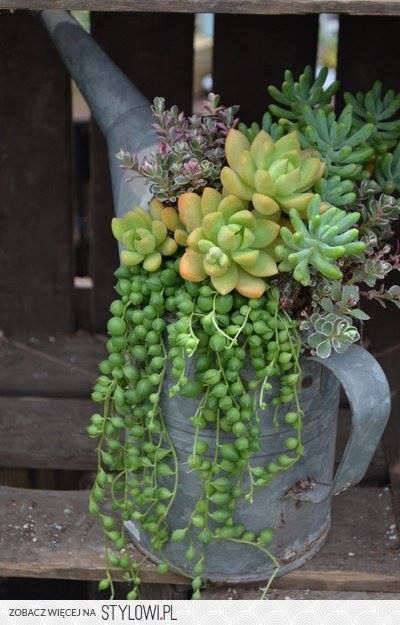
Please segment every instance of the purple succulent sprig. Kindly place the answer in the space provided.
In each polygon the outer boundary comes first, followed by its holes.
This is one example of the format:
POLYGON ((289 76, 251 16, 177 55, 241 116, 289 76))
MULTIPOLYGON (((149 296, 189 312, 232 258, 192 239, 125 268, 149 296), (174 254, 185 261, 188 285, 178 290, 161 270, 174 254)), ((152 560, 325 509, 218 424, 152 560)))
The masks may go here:
POLYGON ((220 171, 226 163, 224 147, 226 137, 229 129, 236 126, 238 122, 237 114, 239 106, 226 107, 219 105, 219 96, 210 94, 200 113, 188 117, 174 105, 169 109, 165 109, 165 99, 156 97, 151 108, 156 121, 153 125, 159 141, 157 150, 140 163, 137 156, 123 151, 117 155, 122 167, 148 179, 150 184, 150 189, 154 196, 165 203, 175 203, 178 196, 185 192, 201 192, 204 187, 209 186, 221 189, 220 171))

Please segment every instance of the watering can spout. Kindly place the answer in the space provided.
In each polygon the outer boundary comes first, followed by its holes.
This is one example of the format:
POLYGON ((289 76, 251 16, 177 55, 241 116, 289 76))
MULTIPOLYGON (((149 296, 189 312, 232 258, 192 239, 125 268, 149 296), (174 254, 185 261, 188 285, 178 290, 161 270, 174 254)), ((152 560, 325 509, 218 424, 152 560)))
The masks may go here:
POLYGON ((152 116, 149 102, 143 95, 128 79, 91 37, 68 12, 60 10, 46 10, 41 12, 41 18, 69 72, 87 101, 96 120, 106 139, 108 147, 115 211, 118 216, 122 215, 134 205, 142 205, 148 201, 150 194, 142 179, 136 178, 130 185, 126 181, 126 174, 120 167, 116 154, 122 149, 137 154, 140 160, 155 147, 155 135, 151 126, 152 116))

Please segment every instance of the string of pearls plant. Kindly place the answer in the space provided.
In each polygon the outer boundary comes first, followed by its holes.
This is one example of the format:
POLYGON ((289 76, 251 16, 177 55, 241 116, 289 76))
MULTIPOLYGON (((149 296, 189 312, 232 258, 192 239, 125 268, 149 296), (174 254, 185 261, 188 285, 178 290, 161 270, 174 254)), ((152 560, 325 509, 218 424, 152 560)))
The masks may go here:
MULTIPOLYGON (((89 502, 90 512, 100 520, 106 544, 106 576, 98 586, 114 595, 112 571, 119 568, 130 587, 128 599, 139 599, 141 561, 133 558, 123 524, 131 520, 145 533, 159 560, 159 574, 176 569, 164 552, 167 543, 185 541, 186 574, 192 574, 193 599, 199 598, 206 576, 205 546, 221 540, 232 541, 259 550, 273 567, 263 598, 280 566, 269 546, 274 537, 274 528, 267 527, 257 532, 234 519, 239 501, 252 505, 256 489, 266 488, 279 473, 289 470, 302 456, 301 354, 316 353, 326 358, 333 350, 341 352, 360 336, 354 324, 368 317, 357 306, 362 293, 355 282, 370 284, 400 265, 387 243, 392 221, 399 216, 399 203, 393 196, 376 199, 380 189, 363 181, 358 192, 354 180, 374 171, 374 161, 370 159, 378 139, 371 121, 363 128, 360 110, 352 127, 350 103, 346 108, 346 132, 341 132, 329 102, 336 85, 329 91, 323 90, 324 72, 314 84, 308 68, 297 84, 289 73, 281 91, 271 90, 289 116, 273 121, 272 115, 286 113, 282 107, 272 106, 261 127, 257 123, 237 129, 236 108, 225 109, 213 95, 204 114, 186 118, 174 107, 168 112, 161 98, 154 105, 160 142, 159 151, 142 164, 126 152, 119 155, 123 166, 149 178, 155 196, 147 209, 137 207, 112 223, 113 234, 122 243, 121 265, 115 273, 117 298, 111 303, 106 357, 99 365, 100 372, 91 397, 103 408, 91 416, 88 434, 97 440, 98 467, 89 502), (196 408, 189 417, 193 436, 184 467, 179 460, 163 412, 163 402, 176 396, 195 400, 196 408), (171 529, 170 517, 183 470, 195 472, 200 486, 198 500, 180 528, 171 529), (284 443, 287 450, 262 467, 253 461, 261 446, 261 420, 269 413, 276 430, 292 428, 284 443), (326 137, 330 126, 341 136, 340 158, 334 166, 326 137), (379 262, 386 270, 373 278, 363 274, 379 262), (313 113, 319 118, 315 137, 306 126, 313 113), (202 144, 207 145, 207 169, 199 162, 202 144), (329 158, 317 149, 324 144, 329 158)), ((379 301, 399 298, 392 292, 376 291, 379 301)), ((394 130, 387 148, 396 144, 394 130)))

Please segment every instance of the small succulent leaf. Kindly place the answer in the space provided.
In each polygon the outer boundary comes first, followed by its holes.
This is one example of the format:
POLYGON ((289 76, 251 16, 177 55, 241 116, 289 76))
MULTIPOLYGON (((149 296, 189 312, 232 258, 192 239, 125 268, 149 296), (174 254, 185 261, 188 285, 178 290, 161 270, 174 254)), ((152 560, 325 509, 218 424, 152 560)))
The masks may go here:
POLYGON ((162 221, 170 231, 174 231, 179 228, 182 227, 177 210, 173 207, 167 207, 163 209, 160 217, 162 221))
POLYGON ((152 199, 149 203, 149 212, 152 218, 158 220, 162 220, 162 215, 165 209, 164 205, 156 198, 152 198, 152 199))
POLYGON ((174 235, 174 237, 179 246, 186 246, 188 238, 188 234, 185 230, 178 228, 180 229, 175 230, 174 235))
POLYGON ((269 163, 272 154, 274 150, 274 143, 271 136, 262 129, 255 137, 251 144, 250 151, 253 160, 257 169, 266 169, 269 163))
POLYGON ((123 235, 125 231, 125 228, 123 223, 123 219, 114 217, 112 220, 111 225, 113 235, 117 240, 121 241, 123 235))
POLYGON ((228 195, 222 199, 219 205, 218 210, 224 217, 225 221, 229 221, 230 217, 236 213, 246 209, 246 203, 234 195, 228 195))
POLYGON ((200 282, 206 278, 207 276, 203 266, 203 255, 197 253, 192 250, 187 250, 181 258, 180 261, 180 274, 182 278, 191 282, 200 282))
POLYGON ((237 249, 237 241, 235 232, 227 226, 222 226, 218 233, 217 237, 218 245, 225 251, 231 251, 237 249))
POLYGON ((292 208, 294 208, 300 212, 301 214, 305 214, 308 206, 313 197, 313 193, 309 192, 310 193, 295 193, 291 195, 285 196, 276 196, 275 198, 281 208, 287 212, 292 208))
POLYGON ((213 241, 217 242, 218 233, 221 227, 225 225, 223 216, 218 212, 205 215, 202 222, 202 227, 203 231, 208 238, 213 241))
POLYGON ((206 254, 207 254, 214 245, 211 241, 205 239, 201 239, 197 241, 197 246, 201 253, 206 254))
POLYGON ((256 221, 253 213, 247 210, 243 210, 236 213, 228 220, 232 224, 237 224, 243 227, 248 227, 246 228, 254 229, 256 225, 256 221))
POLYGON ((143 268, 147 271, 152 272, 157 270, 160 268, 162 260, 162 256, 159 252, 155 251, 148 255, 147 255, 143 262, 143 268))
POLYGON ((135 248, 137 252, 144 255, 150 254, 155 251, 156 245, 156 241, 153 235, 147 231, 147 233, 140 239, 135 241, 135 248))
POLYGON ((245 250, 238 250, 232 253, 232 257, 235 262, 240 265, 247 269, 251 267, 255 264, 260 253, 258 250, 252 250, 249 249, 245 250))
POLYGON ((370 319, 370 316, 366 313, 360 309, 353 309, 348 313, 353 317, 357 319, 357 320, 366 321, 370 319))
POLYGON ((327 358, 330 356, 331 352, 331 344, 329 340, 324 340, 316 346, 316 353, 318 357, 323 358, 327 358))
POLYGON ((167 236, 167 228, 165 224, 161 221, 155 220, 153 220, 151 224, 151 231, 157 243, 159 244, 163 242, 167 236))
POLYGON ((173 239, 171 237, 167 237, 158 247, 158 251, 164 256, 170 256, 174 254, 177 250, 177 242, 173 239))
POLYGON ((224 167, 221 172, 221 181, 225 189, 230 194, 236 195, 239 199, 248 201, 251 200, 253 193, 253 189, 247 185, 243 182, 238 174, 234 171, 228 167, 224 167))
POLYGON ((225 153, 227 161, 230 167, 236 171, 240 164, 240 158, 243 151, 250 151, 250 144, 246 136, 241 132, 235 129, 231 128, 228 133, 225 143, 225 153))
POLYGON ((273 197, 275 193, 275 186, 272 178, 270 173, 266 170, 259 169, 255 172, 254 179, 254 184, 255 190, 259 193, 264 195, 273 197))
POLYGON ((279 234, 280 228, 279 224, 269 220, 265 219, 256 219, 256 225, 254 231, 254 240, 252 246, 257 249, 263 248, 271 244, 276 238, 279 234))
POLYGON ((245 268, 251 275, 261 277, 270 277, 278 273, 278 269, 275 261, 273 257, 268 254, 264 251, 260 250, 257 258, 254 264, 245 268))
POLYGON ((251 275, 242 269, 238 269, 238 276, 237 280, 236 289, 239 293, 245 297, 252 298, 256 299, 261 297, 265 291, 266 287, 266 284, 264 280, 260 278, 251 275))
POLYGON ((121 253, 121 262, 123 265, 130 266, 135 266, 139 264, 144 260, 144 256, 136 252, 129 250, 123 250, 121 253))
MULTIPOLYGON (((324 341, 326 337, 325 337, 320 333, 317 331, 309 336, 308 339, 308 344, 309 344, 311 348, 316 348, 320 343, 324 341)), ((315 328, 315 323, 314 326, 315 328)))
POLYGON ((252 197, 252 202, 256 211, 258 211, 260 214, 269 216, 279 213, 279 206, 274 199, 265 195, 258 193, 254 193, 252 197))
POLYGON ((253 184, 254 178, 256 171, 256 169, 249 151, 244 151, 241 155, 239 165, 237 169, 237 172, 244 182, 251 187, 253 184))
POLYGON ((300 145, 298 136, 296 130, 279 139, 275 144, 275 152, 278 156, 284 154, 289 151, 296 150, 300 150, 300 145))
POLYGON ((220 258, 222 265, 218 262, 212 262, 207 255, 203 261, 203 266, 205 271, 211 278, 223 276, 227 271, 229 262, 226 256, 220 258))
POLYGON ((237 286, 238 276, 238 270, 236 266, 232 265, 222 276, 216 277, 212 277, 211 281, 214 287, 219 293, 223 295, 227 294, 233 290, 237 286))
POLYGON ((194 193, 183 193, 178 199, 178 208, 180 221, 184 224, 189 232, 193 231, 195 228, 200 227, 202 223, 201 200, 200 196, 194 193))
POLYGON ((186 235, 186 243, 189 248, 197 252, 199 252, 200 251, 198 245, 200 240, 204 238, 204 233, 202 228, 198 227, 193 230, 189 235, 186 235))
POLYGON ((205 187, 202 194, 201 203, 201 210, 203 216, 209 213, 217 211, 222 199, 222 194, 215 189, 211 187, 205 187))
POLYGON ((276 193, 283 196, 290 195, 296 191, 300 185, 301 180, 300 169, 296 169, 291 172, 280 176, 276 179, 275 184, 276 193))

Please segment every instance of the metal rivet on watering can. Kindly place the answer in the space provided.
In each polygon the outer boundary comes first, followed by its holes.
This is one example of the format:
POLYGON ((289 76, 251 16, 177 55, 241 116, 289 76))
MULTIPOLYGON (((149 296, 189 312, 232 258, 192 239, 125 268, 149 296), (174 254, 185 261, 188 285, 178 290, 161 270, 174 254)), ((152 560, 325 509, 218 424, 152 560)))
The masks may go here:
MULTIPOLYGON (((271 549, 281 562, 280 575, 298 567, 315 553, 324 541, 330 525, 331 496, 340 492, 359 482, 366 470, 376 448, 387 421, 390 409, 390 392, 384 373, 374 358, 360 346, 353 345, 343 354, 334 354, 325 360, 316 358, 303 360, 304 377, 311 382, 300 392, 304 413, 304 457, 289 471, 281 473, 266 490, 257 492, 252 505, 244 501, 237 508, 236 520, 257 531, 267 526, 278 529, 271 549), (347 394, 352 411, 352 430, 337 473, 333 478, 333 469, 339 398, 339 381, 347 394)), ((155 138, 151 126, 151 112, 149 103, 69 14, 63 11, 42 11, 42 19, 69 71, 83 93, 107 140, 116 214, 121 216, 135 204, 145 205, 150 195, 141 178, 136 178, 128 185, 114 155, 122 148, 143 155, 155 148, 155 138)), ((195 409, 195 400, 169 397, 166 391, 161 402, 166 421, 180 461, 179 489, 169 517, 172 529, 183 526, 194 507, 200 487, 196 474, 189 471, 186 463, 188 450, 192 447, 193 429, 189 419, 195 409)), ((207 566, 205 577, 225 581, 246 581, 264 579, 270 570, 264 557, 252 547, 227 541, 218 541, 205 549, 207 566)), ((261 421, 262 433, 262 448, 254 457, 255 464, 265 465, 268 459, 284 451, 285 430, 276 431, 272 423, 272 415, 266 410, 261 421)), ((169 543, 165 554, 173 564, 185 569, 187 564, 184 555, 187 543, 169 543)), ((137 546, 156 560, 144 534, 129 521, 127 526, 133 541, 137 546)), ((215 442, 213 430, 204 430, 204 437, 209 437, 209 454, 215 442)), ((167 375, 166 388, 171 380, 167 375)))

